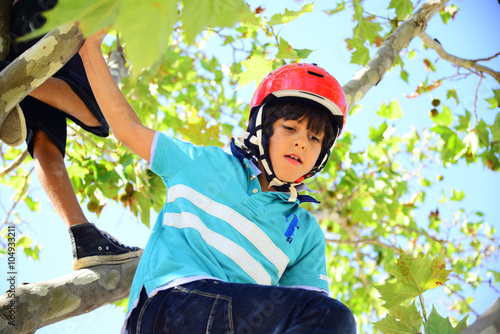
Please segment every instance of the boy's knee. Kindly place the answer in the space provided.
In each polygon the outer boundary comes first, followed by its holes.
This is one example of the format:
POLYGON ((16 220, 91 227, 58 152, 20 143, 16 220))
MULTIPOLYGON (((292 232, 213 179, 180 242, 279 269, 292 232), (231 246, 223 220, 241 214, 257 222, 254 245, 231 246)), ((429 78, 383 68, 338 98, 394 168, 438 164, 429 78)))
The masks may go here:
POLYGON ((356 334, 356 326, 355 319, 352 312, 349 308, 339 301, 328 297, 329 301, 326 306, 327 309, 325 313, 325 320, 329 322, 328 327, 332 329, 332 333, 352 334, 356 334))
POLYGON ((44 131, 40 130, 35 130, 32 141, 33 149, 33 159, 41 158, 42 155, 47 158, 50 157, 51 159, 62 158, 62 154, 57 146, 49 137, 44 131))

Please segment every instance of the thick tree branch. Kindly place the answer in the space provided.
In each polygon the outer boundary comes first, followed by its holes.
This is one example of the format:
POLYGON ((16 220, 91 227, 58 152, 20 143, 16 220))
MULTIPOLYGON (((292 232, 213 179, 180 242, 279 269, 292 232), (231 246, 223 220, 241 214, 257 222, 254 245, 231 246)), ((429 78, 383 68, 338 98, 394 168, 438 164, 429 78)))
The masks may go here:
POLYGON ((83 42, 83 35, 76 25, 68 25, 52 31, 46 35, 32 47, 17 58, 8 66, 0 72, 0 123, 1 125, 10 111, 27 95, 55 73, 78 51, 83 42))
POLYGON ((39 328, 82 314, 87 313, 102 306, 122 299, 128 296, 130 288, 139 260, 139 259, 119 265, 108 265, 79 270, 67 275, 47 281, 27 284, 18 286, 13 289, 12 284, 8 292, 0 297, 0 332, 5 334, 14 333, 33 333, 39 328))
POLYGON ((348 83, 343 86, 344 91, 346 95, 349 110, 374 86, 381 80, 383 76, 393 65, 396 58, 404 48, 406 48, 414 37, 421 35, 426 28, 428 21, 450 0, 427 0, 410 18, 405 21, 384 41, 375 55, 363 68, 358 71, 348 83))
POLYGON ((10 20, 11 6, 12 0, 0 0, 0 61, 4 61, 8 55, 9 49, 9 40, 8 38, 10 26, 10 20))
POLYGON ((496 81, 500 83, 500 72, 497 72, 485 66, 476 63, 486 59, 471 60, 457 57, 450 54, 445 51, 440 42, 431 38, 424 30, 419 36, 423 43, 429 47, 435 50, 441 58, 454 64, 460 67, 471 70, 472 69, 476 70, 477 72, 484 73, 491 75, 496 81))
POLYGON ((481 334, 496 333, 500 333, 500 297, 469 327, 461 332, 461 334, 481 334))

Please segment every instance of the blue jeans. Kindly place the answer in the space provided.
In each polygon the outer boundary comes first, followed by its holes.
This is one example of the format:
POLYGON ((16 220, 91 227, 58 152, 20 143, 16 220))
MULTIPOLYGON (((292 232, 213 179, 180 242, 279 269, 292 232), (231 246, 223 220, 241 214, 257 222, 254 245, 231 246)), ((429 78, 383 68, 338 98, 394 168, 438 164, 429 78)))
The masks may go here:
POLYGON ((201 280, 160 292, 149 299, 143 288, 138 306, 133 310, 126 324, 128 333, 157 334, 176 333, 196 334, 200 333, 227 334, 231 333, 242 334, 294 333, 315 334, 325 333, 342 334, 356 334, 355 320, 350 310, 340 302, 322 294, 297 288, 292 288, 228 283, 212 280, 201 280))

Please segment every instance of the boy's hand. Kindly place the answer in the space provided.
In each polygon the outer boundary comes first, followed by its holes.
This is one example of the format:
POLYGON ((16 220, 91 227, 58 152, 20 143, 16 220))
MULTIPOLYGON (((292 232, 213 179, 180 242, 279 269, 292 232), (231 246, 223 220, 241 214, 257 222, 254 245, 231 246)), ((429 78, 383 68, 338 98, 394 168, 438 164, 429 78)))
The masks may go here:
POLYGON ((82 56, 87 52, 93 52, 97 51, 101 52, 101 47, 103 40, 107 33, 107 29, 101 29, 96 33, 92 35, 87 37, 84 42, 79 51, 80 56, 82 56))

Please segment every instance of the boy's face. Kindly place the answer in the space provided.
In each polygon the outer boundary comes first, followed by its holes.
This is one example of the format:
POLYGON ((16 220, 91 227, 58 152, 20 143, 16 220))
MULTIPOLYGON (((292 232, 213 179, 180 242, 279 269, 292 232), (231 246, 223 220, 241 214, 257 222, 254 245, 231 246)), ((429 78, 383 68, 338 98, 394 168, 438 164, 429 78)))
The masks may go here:
POLYGON ((274 172, 277 178, 283 181, 290 182, 294 182, 304 175, 310 172, 314 166, 321 152, 323 137, 323 133, 315 133, 308 128, 308 120, 303 118, 298 120, 291 120, 279 119, 273 125, 273 134, 270 138, 269 145, 269 153, 274 172))

